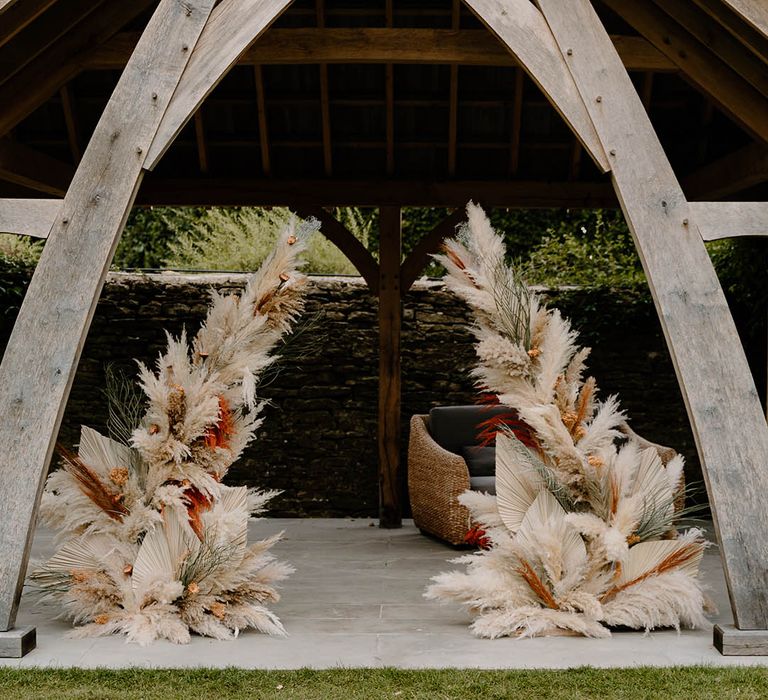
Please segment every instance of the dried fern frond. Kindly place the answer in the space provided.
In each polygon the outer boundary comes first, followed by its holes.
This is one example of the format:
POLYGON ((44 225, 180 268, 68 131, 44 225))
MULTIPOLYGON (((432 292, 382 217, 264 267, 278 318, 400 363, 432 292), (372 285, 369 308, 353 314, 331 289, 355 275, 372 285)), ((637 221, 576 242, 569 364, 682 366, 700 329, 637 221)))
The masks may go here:
POLYGON ((57 450, 62 458, 64 469, 73 477, 83 494, 87 496, 98 508, 111 518, 120 521, 129 511, 122 502, 123 497, 121 493, 112 491, 104 484, 96 473, 78 456, 59 443, 57 450))

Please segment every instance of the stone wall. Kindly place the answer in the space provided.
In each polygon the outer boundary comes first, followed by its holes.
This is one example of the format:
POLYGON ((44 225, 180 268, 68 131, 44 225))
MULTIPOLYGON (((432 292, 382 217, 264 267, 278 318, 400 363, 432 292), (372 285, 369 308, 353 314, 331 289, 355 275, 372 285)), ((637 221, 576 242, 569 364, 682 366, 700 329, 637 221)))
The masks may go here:
MULTIPOLYGON (((311 278, 306 329, 286 348, 279 372, 261 388, 261 395, 270 400, 258 438, 230 473, 229 482, 280 489, 284 492, 274 503, 272 514, 283 516, 375 515, 377 511, 377 371, 376 301, 358 278, 311 278)), ((605 395, 618 392, 636 430, 652 440, 676 447, 688 457, 688 480, 699 478, 695 451, 681 398, 651 301, 618 292, 563 289, 546 293, 581 332, 582 342, 593 347, 590 367, 605 395)), ((60 440, 75 443, 81 422, 103 430, 106 407, 102 392, 105 366, 110 362, 135 373, 132 357, 151 364, 164 345, 164 329, 176 334, 185 326, 193 333, 205 312, 209 288, 236 289, 243 285, 243 275, 144 275, 112 273, 104 287, 66 412, 60 440)), ((469 375, 474 359, 466 309, 437 282, 418 282, 405 298, 403 350, 403 464, 407 445, 408 418, 435 405, 473 402, 474 393, 469 375)), ((7 335, 10 318, 3 324, 7 335)))

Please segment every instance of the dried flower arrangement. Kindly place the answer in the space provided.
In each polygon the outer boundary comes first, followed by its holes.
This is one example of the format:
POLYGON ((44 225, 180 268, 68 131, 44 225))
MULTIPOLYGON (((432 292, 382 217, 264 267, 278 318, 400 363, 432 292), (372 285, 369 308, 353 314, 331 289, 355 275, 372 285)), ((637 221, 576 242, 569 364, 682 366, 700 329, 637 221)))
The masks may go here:
POLYGON ((596 380, 582 378, 589 349, 577 346, 577 335, 557 310, 546 308, 506 261, 504 240, 494 232, 482 208, 469 203, 467 224, 456 239, 448 241, 439 260, 447 268, 446 286, 467 303, 473 312, 478 366, 473 372, 480 388, 495 395, 499 403, 515 408, 534 439, 523 444, 511 429, 500 426, 496 447, 496 496, 468 491, 460 497, 481 530, 483 550, 453 560, 468 568, 435 576, 426 597, 464 605, 475 615, 471 631, 480 637, 535 636, 562 633, 606 638, 614 626, 647 630, 662 627, 698 626, 704 622, 705 600, 697 574, 705 543, 697 528, 678 535, 676 527, 684 512, 675 506, 683 494, 683 459, 679 454, 664 465, 655 448, 644 448, 633 433, 621 430, 625 417, 615 396, 598 403, 596 380))
POLYGON ((77 455, 62 449, 63 466, 47 479, 41 509, 41 521, 58 531, 59 548, 51 559, 33 570, 29 581, 45 598, 60 603, 76 625, 75 636, 99 636, 123 632, 129 641, 145 644, 162 637, 176 643, 188 643, 191 632, 226 640, 248 627, 272 634, 284 634, 283 625, 266 604, 279 600, 274 585, 293 571, 268 552, 281 535, 248 545, 248 521, 277 493, 223 485, 222 480, 260 425, 263 403, 256 398, 257 379, 274 360, 273 350, 302 309, 305 278, 297 271, 299 256, 318 222, 291 222, 241 295, 213 293, 206 319, 189 346, 185 333, 168 339, 167 350, 158 358, 156 372, 140 364, 140 389, 130 382, 110 381, 110 438, 83 426, 77 455))

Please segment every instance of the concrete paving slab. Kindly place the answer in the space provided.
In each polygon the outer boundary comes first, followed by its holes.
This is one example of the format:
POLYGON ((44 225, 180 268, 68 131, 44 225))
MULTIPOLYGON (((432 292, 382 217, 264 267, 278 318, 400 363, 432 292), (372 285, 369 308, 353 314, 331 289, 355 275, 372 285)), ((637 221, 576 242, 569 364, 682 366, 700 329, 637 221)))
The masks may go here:
MULTIPOLYGON (((425 600, 422 594, 431 576, 454 567, 448 561, 461 553, 443 543, 424 537, 408 521, 401 530, 381 530, 368 520, 330 519, 263 520, 251 525, 251 539, 285 530, 286 538, 273 549, 280 559, 294 564, 298 571, 281 587, 282 599, 274 608, 290 633, 284 640, 248 631, 230 643, 195 637, 188 646, 159 642, 145 648, 126 643, 122 637, 79 640, 69 638, 70 624, 56 618, 60 611, 51 605, 34 605, 31 596, 24 594, 17 625, 37 627, 38 648, 22 659, 0 659, 2 666, 111 667, 235 667, 273 669, 395 666, 405 668, 565 668, 582 666, 617 667, 644 665, 768 665, 768 657, 722 657, 712 646, 712 629, 644 633, 622 632, 605 641, 568 637, 487 640, 475 639, 468 630, 469 615, 458 607, 425 600)), ((704 557, 701 573, 720 612, 712 616, 711 622, 732 623, 722 569, 716 548, 711 548, 704 557)), ((54 552, 52 533, 41 529, 36 533, 33 556, 42 559, 54 552)))

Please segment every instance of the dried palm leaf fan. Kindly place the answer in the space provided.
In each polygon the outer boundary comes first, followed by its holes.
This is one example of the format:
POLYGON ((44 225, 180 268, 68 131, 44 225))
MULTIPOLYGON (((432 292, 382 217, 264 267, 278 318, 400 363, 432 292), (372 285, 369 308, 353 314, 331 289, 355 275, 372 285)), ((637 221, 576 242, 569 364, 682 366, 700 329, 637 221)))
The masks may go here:
POLYGON ((583 377, 588 349, 577 347, 577 335, 557 310, 547 309, 506 261, 503 239, 495 233, 481 208, 469 203, 467 224, 456 240, 448 241, 440 260, 447 270, 445 285, 467 303, 473 312, 478 364, 473 373, 479 386, 502 404, 513 407, 531 434, 522 442, 512 428, 501 427, 496 442, 496 496, 467 491, 460 499, 484 532, 487 549, 457 559, 467 570, 438 574, 425 594, 430 598, 463 604, 475 615, 471 630, 481 637, 532 636, 567 633, 596 637, 609 637, 612 625, 641 629, 702 625, 705 601, 698 578, 698 567, 706 544, 697 528, 678 536, 675 528, 685 511, 676 510, 675 501, 681 497, 683 459, 678 455, 664 466, 655 449, 645 449, 619 430, 625 418, 615 396, 598 403, 596 380, 583 377))
POLYGON ((263 403, 256 399, 257 379, 275 360, 273 351, 303 308, 304 276, 298 273, 299 256, 318 222, 292 222, 280 237, 274 249, 239 296, 213 293, 207 317, 190 345, 184 333, 178 338, 168 337, 168 349, 159 357, 155 371, 140 364, 140 388, 118 381, 110 372, 110 438, 83 426, 78 455, 62 450, 64 467, 48 477, 41 509, 41 521, 57 530, 60 547, 54 556, 31 573, 30 582, 47 599, 60 603, 77 626, 77 637, 124 633, 128 640, 144 644, 160 638, 186 644, 192 632, 225 640, 250 627, 271 634, 284 634, 283 625, 266 606, 279 598, 274 586, 293 570, 268 553, 280 536, 247 545, 248 518, 260 512, 275 493, 227 486, 221 482, 258 427, 263 403))

